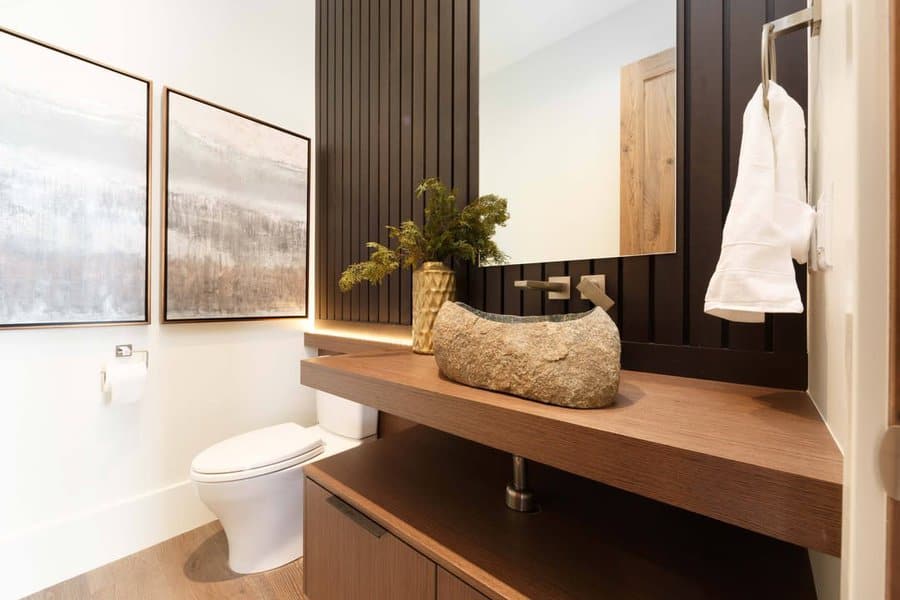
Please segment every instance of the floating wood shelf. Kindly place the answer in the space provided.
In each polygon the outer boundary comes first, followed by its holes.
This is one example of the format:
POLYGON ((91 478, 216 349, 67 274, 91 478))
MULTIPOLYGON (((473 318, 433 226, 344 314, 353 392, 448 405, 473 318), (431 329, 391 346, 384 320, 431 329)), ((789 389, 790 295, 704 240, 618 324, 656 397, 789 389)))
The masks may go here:
MULTIPOLYGON (((305 476, 366 516, 417 552, 480 593, 452 597, 508 599, 605 598, 677 599, 726 598, 731 600, 772 598, 811 599, 816 595, 807 552, 799 547, 541 465, 530 468, 531 483, 540 503, 540 512, 528 514, 508 510, 499 494, 509 473, 509 455, 426 427, 417 427, 306 466, 305 476)), ((307 548, 306 576, 319 578, 319 587, 328 585, 321 577, 361 580, 359 572, 341 571, 342 561, 336 559, 326 573, 319 570, 325 557, 312 555, 320 548, 314 538, 307 548)), ((348 545, 339 545, 345 554, 355 556, 348 545)), ((397 598, 407 590, 394 589, 397 598)))
POLYGON ((363 352, 374 350, 406 350, 411 348, 411 333, 409 342, 404 344, 392 339, 367 339, 363 337, 355 337, 319 332, 305 332, 304 337, 304 345, 332 354, 341 354, 363 352))
POLYGON ((637 372, 623 371, 618 399, 612 407, 592 410, 566 409, 460 385, 442 377, 433 358, 401 350, 380 350, 308 359, 301 363, 302 384, 327 391, 421 424, 725 522, 836 556, 840 553, 842 456, 806 393, 637 372))

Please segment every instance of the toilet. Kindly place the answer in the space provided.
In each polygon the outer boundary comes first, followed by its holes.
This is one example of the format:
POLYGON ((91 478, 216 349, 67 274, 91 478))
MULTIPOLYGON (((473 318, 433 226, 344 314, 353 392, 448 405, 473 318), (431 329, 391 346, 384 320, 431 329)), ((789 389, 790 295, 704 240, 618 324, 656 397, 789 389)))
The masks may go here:
POLYGON ((303 468, 314 461, 348 450, 374 438, 377 428, 377 410, 318 390, 317 397, 318 425, 305 428, 290 422, 262 428, 224 440, 199 453, 192 462, 190 475, 196 486, 200 498, 219 519, 227 537, 229 549, 229 566, 232 571, 243 574, 269 570, 293 561, 302 555, 303 541, 303 468))

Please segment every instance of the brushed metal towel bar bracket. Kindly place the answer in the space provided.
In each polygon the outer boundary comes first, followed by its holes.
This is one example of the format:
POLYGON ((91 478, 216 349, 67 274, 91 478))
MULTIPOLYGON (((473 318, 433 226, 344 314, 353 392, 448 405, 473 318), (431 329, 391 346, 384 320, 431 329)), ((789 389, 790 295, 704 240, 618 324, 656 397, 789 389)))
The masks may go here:
POLYGON ((765 23, 762 28, 761 51, 761 63, 763 94, 763 102, 768 111, 768 90, 770 81, 777 81, 777 61, 775 41, 780 36, 809 27, 811 36, 818 36, 821 25, 821 0, 810 0, 809 7, 770 22, 765 23))

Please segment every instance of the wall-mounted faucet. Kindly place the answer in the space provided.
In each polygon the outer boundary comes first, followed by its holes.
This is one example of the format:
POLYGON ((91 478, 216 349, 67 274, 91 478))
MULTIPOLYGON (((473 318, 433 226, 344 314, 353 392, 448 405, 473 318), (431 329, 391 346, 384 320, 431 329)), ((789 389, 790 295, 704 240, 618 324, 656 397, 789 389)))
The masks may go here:
POLYGON ((548 277, 548 281, 530 280, 518 280, 514 282, 514 287, 518 289, 526 289, 548 291, 548 299, 568 300, 571 296, 571 278, 567 276, 548 277))
MULTIPOLYGON (((571 276, 553 276, 546 281, 534 280, 517 280, 513 283, 516 289, 538 290, 548 292, 547 299, 569 300, 571 296, 571 276)), ((588 275, 582 276, 576 288, 581 293, 581 299, 587 299, 607 312, 615 303, 606 293, 605 275, 588 275)))

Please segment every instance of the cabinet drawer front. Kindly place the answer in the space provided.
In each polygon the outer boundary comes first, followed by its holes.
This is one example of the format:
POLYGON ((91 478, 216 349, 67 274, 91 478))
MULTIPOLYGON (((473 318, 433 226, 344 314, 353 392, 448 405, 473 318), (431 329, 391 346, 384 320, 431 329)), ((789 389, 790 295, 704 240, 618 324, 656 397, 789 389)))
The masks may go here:
POLYGON ((377 538, 380 538, 387 533, 385 529, 359 511, 336 496, 330 495, 325 501, 352 521, 377 538))
POLYGON ((437 571, 437 600, 488 600, 487 596, 484 595, 444 569, 438 566, 437 571))
POLYGON ((362 513, 307 478, 305 485, 304 532, 304 587, 308 600, 355 600, 361 598, 400 600, 432 600, 436 597, 435 578, 435 564, 399 540, 362 513))

